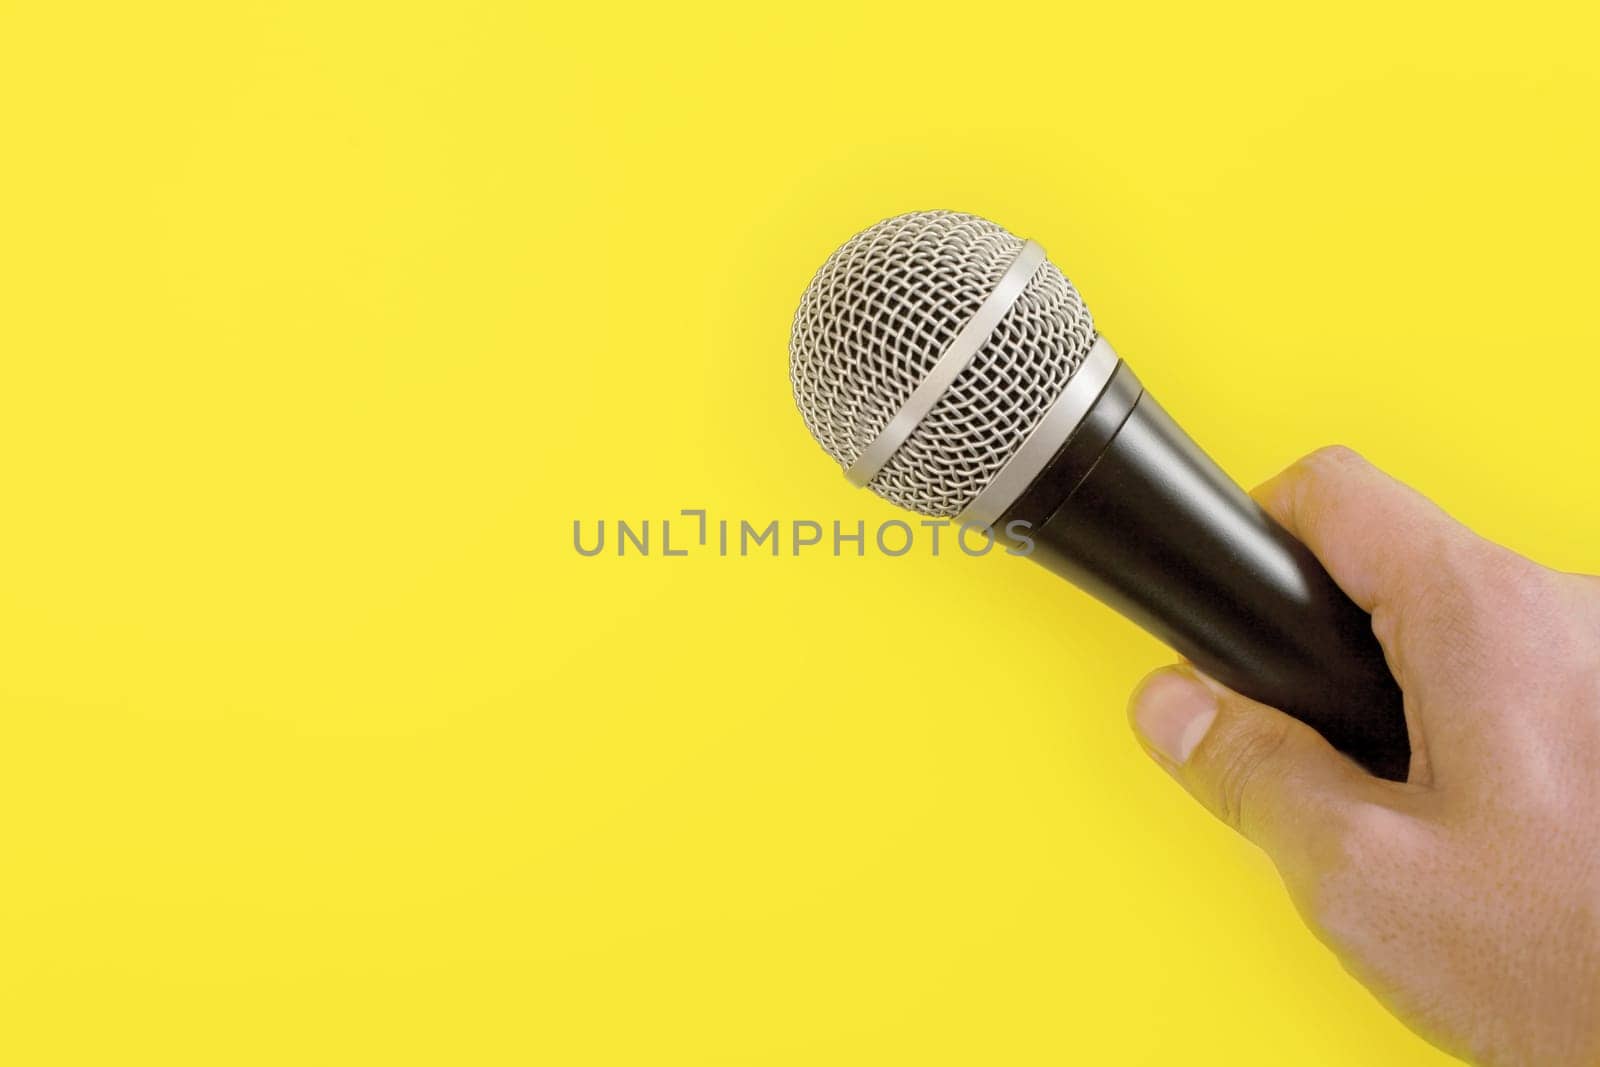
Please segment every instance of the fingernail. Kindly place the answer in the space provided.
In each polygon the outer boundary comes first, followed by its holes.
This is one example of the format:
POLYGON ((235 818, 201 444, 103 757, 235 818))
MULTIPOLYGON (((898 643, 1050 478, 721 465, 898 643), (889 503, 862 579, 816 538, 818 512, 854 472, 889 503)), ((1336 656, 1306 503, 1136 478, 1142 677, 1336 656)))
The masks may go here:
POLYGON ((1176 671, 1164 671, 1148 679, 1133 697, 1133 719, 1136 729, 1150 747, 1174 764, 1181 765, 1185 763, 1208 731, 1217 713, 1216 697, 1210 689, 1193 677, 1176 671))

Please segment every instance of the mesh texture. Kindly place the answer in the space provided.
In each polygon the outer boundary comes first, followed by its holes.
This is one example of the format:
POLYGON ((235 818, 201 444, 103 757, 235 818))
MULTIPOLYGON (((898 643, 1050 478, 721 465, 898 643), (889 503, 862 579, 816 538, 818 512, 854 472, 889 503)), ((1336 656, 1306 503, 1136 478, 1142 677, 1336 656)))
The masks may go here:
MULTIPOLYGON (((810 433, 842 467, 848 468, 888 423, 996 285, 1025 242, 990 221, 968 214, 937 211, 906 214, 883 220, 846 241, 819 269, 800 301, 790 338, 790 375, 795 401, 810 433)), ((1052 263, 1045 261, 979 351, 868 486, 895 505, 932 516, 951 517, 960 513, 1013 455, 1087 355, 1096 337, 1091 315, 1072 285, 1052 263)))

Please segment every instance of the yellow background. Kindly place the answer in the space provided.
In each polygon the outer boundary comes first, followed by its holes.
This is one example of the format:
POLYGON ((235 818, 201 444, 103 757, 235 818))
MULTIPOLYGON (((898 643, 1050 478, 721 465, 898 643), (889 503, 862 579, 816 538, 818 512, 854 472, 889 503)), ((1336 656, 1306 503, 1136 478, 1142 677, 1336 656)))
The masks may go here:
POLYGON ((1531 4, 729 4, 712 7, 455 3, 3 4, 0 13, 0 1061, 10 1064, 1435 1064, 1443 1059, 1387 1017, 1298 923, 1267 862, 1184 798, 1127 736, 1125 694, 1170 653, 1083 595, 1018 559, 578 558, 572 520, 660 518, 699 505, 717 517, 884 521, 894 510, 848 487, 795 417, 785 376, 789 316, 810 274, 837 242, 883 215, 936 206, 979 212, 1045 244, 1155 395, 1245 484, 1327 441, 1353 444, 1492 536, 1562 568, 1596 567, 1594 498, 1600 80, 1593 17, 1531 4))

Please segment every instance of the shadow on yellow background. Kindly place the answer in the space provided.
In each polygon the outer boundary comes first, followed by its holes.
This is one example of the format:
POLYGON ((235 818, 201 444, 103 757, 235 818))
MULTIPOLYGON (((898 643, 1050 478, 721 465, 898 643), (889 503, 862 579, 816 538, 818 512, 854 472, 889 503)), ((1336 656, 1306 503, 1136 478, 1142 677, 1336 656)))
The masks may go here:
POLYGON ((1476 15, 1461 6, 817 4, 789 7, 155 3, 0 8, 0 804, 0 1060, 16 1064, 1351 1064, 1443 1061, 1380 1010, 1301 926, 1264 859, 1211 821, 1139 753, 1122 719, 1126 693, 1170 653, 1078 592, 1018 559, 578 556, 572 521, 660 519, 691 507, 725 518, 880 522, 896 513, 846 484, 794 415, 785 371, 788 322, 809 275, 840 240, 883 215, 936 206, 982 213, 1046 246, 1156 397, 1246 485, 1324 442, 1351 443, 1491 536, 1558 567, 1595 567, 1596 189, 1594 17, 1537 5, 1476 15))

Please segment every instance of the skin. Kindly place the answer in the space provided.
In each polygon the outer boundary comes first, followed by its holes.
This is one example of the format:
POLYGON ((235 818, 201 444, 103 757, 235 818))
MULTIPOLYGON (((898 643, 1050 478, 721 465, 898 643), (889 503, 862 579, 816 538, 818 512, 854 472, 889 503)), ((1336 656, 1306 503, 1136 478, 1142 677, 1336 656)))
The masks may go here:
POLYGON ((1246 699, 1182 664, 1156 671, 1135 692, 1129 714, 1146 751, 1198 801, 1269 854, 1306 923, 1386 1008, 1419 1034, 1456 1056, 1487 1065, 1600 1065, 1600 579, 1551 571, 1480 537, 1346 448, 1329 448, 1310 455, 1256 491, 1257 501, 1316 554, 1340 586, 1367 612, 1403 693, 1413 753, 1408 783, 1377 780, 1330 747, 1317 733, 1281 712, 1246 699))

